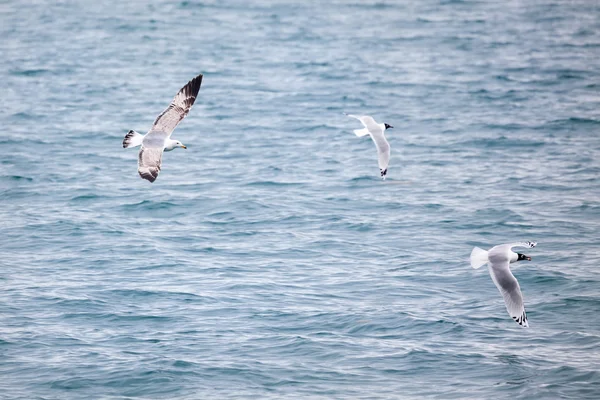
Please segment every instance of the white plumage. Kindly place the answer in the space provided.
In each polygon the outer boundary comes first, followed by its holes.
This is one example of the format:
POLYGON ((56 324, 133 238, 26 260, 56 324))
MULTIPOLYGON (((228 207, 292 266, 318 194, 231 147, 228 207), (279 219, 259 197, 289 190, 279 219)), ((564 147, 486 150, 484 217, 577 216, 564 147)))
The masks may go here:
POLYGON ((503 297, 509 315, 520 325, 524 327, 529 326, 527 317, 524 306, 523 298, 518 281, 511 272, 509 265, 514 262, 522 260, 531 260, 531 258, 522 254, 513 252, 512 247, 521 247, 532 248, 536 246, 536 242, 518 242, 520 243, 504 244, 496 246, 487 251, 477 247, 473 248, 470 258, 471 266, 476 269, 489 262, 489 272, 493 281, 503 297))
POLYGON ((153 126, 146 135, 142 135, 132 130, 128 132, 123 141, 123 147, 126 148, 141 146, 138 158, 138 172, 141 177, 151 182, 155 181, 161 169, 163 151, 170 151, 177 147, 186 148, 180 141, 170 139, 171 134, 182 119, 188 114, 194 103, 201 86, 203 75, 200 74, 181 88, 171 103, 156 119, 153 126))
POLYGON ((359 116, 348 114, 345 115, 359 120, 365 128, 358 130, 354 130, 354 133, 359 137, 370 135, 376 146, 378 154, 378 162, 382 179, 385 179, 386 176, 390 158, 390 146, 386 138, 384 133, 387 128, 393 128, 389 125, 384 123, 378 124, 371 116, 359 116))

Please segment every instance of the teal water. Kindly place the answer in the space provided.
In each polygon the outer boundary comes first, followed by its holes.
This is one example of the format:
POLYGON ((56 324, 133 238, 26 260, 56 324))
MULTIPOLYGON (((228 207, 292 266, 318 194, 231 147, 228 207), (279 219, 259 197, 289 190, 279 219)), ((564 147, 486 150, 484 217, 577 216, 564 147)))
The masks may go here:
POLYGON ((600 7, 595 2, 550 0, 498 3, 463 1, 383 2, 338 0, 329 2, 243 1, 123 2, 3 2, 0 6, 1 151, 0 156, 0 399, 153 398, 213 399, 226 398, 444 398, 600 398, 600 366, 600 7), (182 85, 200 72, 205 76, 196 105, 172 136, 189 147, 165 154, 162 172, 154 185, 140 179, 136 172, 137 152, 121 149, 122 138, 130 128, 144 133, 182 85), (472 248, 524 240, 538 241, 531 260, 513 267, 524 294, 531 329, 522 329, 508 317, 501 297, 486 270, 472 270, 467 260, 472 248), (342 112, 371 115, 396 127, 386 133, 393 150, 387 181, 380 181, 373 143, 351 132, 361 127, 342 112))

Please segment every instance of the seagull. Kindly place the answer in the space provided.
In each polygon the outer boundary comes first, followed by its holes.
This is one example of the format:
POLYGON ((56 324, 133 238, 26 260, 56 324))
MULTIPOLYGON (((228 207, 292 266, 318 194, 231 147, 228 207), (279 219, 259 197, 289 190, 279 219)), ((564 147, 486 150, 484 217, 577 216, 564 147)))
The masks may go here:
POLYGON ((357 119, 362 123, 365 128, 353 131, 359 137, 370 135, 375 143, 378 153, 378 162, 382 179, 385 180, 390 157, 390 147, 385 137, 384 132, 387 129, 394 127, 386 123, 378 124, 371 116, 358 116, 344 113, 349 117, 357 119))
POLYGON ((477 247, 473 248, 470 258, 471 266, 475 269, 479 269, 483 264, 489 263, 489 271, 492 279, 502 295, 504 299, 508 313, 517 323, 523 327, 529 326, 524 306, 522 293, 518 282, 510 270, 509 265, 511 263, 523 260, 531 261, 531 257, 511 251, 513 247, 521 247, 532 248, 536 246, 537 242, 520 242, 518 243, 504 244, 496 246, 487 251, 477 247))
POLYGON ((151 182, 155 181, 161 169, 162 157, 163 151, 170 151, 178 147, 186 149, 187 147, 177 140, 170 139, 171 134, 182 119, 188 114, 194 103, 200 88, 203 76, 201 73, 181 88, 169 106, 158 116, 149 132, 145 136, 131 129, 126 135, 123 141, 123 148, 127 148, 141 146, 138 158, 138 172, 141 177, 151 182))

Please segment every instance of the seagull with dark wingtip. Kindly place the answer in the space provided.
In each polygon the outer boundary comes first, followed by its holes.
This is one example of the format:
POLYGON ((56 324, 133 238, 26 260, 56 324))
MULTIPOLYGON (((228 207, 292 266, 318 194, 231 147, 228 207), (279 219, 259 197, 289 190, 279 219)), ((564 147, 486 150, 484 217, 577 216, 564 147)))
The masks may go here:
POLYGON ((371 116, 358 116, 344 113, 349 117, 357 119, 362 123, 365 128, 363 129, 354 130, 354 133, 359 137, 370 135, 376 146, 378 153, 378 161, 381 177, 385 180, 390 157, 390 146, 384 135, 385 130, 386 130, 394 127, 386 123, 377 124, 371 116))
POLYGON ((177 94, 169 106, 158 116, 149 132, 144 136, 132 130, 128 132, 123 141, 123 147, 126 148, 141 146, 138 158, 138 172, 141 177, 151 182, 155 181, 161 169, 163 151, 170 151, 178 147, 186 149, 187 147, 177 140, 169 139, 172 133, 182 119, 188 114, 194 103, 200 89, 203 76, 204 75, 200 74, 185 85, 177 94))
POLYGON ((471 266, 476 269, 481 267, 482 265, 489 264, 489 272, 495 285, 503 296, 508 313, 517 323, 523 327, 529 326, 524 306, 523 298, 518 281, 511 272, 509 264, 524 260, 531 261, 531 257, 520 253, 512 252, 512 247, 521 247, 532 248, 536 246, 536 242, 521 242, 519 243, 505 244, 496 246, 487 251, 477 247, 473 248, 470 258, 471 266))

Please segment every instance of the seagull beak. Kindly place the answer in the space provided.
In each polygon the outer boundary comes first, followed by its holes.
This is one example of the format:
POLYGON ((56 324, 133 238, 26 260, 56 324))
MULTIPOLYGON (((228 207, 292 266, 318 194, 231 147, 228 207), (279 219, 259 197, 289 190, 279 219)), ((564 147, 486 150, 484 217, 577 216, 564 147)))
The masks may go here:
POLYGON ((185 149, 187 149, 187 147, 186 146, 182 144, 182 146, 181 147, 185 149))
POLYGON ((524 259, 528 261, 531 261, 531 257, 529 256, 524 255, 524 259))

